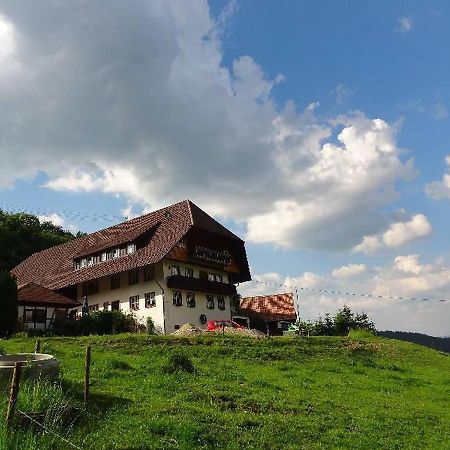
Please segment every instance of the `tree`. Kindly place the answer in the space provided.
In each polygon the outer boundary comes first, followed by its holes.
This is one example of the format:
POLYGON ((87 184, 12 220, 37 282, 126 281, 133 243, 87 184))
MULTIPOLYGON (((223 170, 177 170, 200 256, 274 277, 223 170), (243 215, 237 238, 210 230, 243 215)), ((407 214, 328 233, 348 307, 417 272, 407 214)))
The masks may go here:
POLYGON ((64 243, 81 235, 80 233, 75 235, 50 222, 42 222, 35 215, 21 213, 15 214, 11 214, 0 210, 0 270, 11 270, 16 266, 34 253, 56 245, 64 243))
POLYGON ((352 312, 350 308, 346 305, 339 309, 334 319, 334 330, 337 335, 347 335, 350 329, 354 328, 354 317, 352 312))
POLYGON ((1 271, 0 274, 0 337, 8 337, 15 331, 17 324, 18 309, 17 308, 17 283, 15 277, 7 271, 1 271))

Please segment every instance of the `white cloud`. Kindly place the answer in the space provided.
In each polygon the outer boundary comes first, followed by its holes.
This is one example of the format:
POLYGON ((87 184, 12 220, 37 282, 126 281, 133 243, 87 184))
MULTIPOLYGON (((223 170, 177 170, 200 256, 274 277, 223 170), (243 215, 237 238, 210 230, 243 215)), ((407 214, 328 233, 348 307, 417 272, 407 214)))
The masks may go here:
POLYGON ((331 273, 332 277, 337 278, 345 278, 352 277, 356 276, 365 272, 367 268, 365 264, 347 264, 349 265, 342 266, 338 268, 335 268, 331 273))
MULTIPOLYGON (((259 295, 289 291, 295 291, 295 286, 302 289, 298 290, 299 295, 300 315, 304 318, 316 318, 328 312, 333 313, 346 303, 355 311, 365 310, 375 322, 378 329, 385 329, 421 332, 439 336, 450 335, 450 311, 448 302, 439 302, 440 299, 450 299, 450 266, 440 259, 427 264, 421 263, 418 255, 405 255, 394 258, 393 262, 382 267, 360 268, 350 274, 346 269, 356 265, 349 265, 334 269, 327 274, 307 272, 297 277, 284 277, 280 274, 271 273, 269 278, 286 286, 260 285, 250 282, 239 285, 239 291, 245 295, 254 295, 255 291, 259 295), (334 294, 318 291, 318 289, 342 292, 347 294, 334 294), (408 299, 404 300, 391 297, 402 297, 408 299), (432 299, 424 302, 422 298, 432 299), (368 293, 375 297, 367 297, 368 293), (381 295, 385 298, 376 298, 381 295), (346 276, 334 276, 337 274, 346 276)), ((263 274, 254 276, 259 279, 265 278, 263 274)))
POLYGON ((388 230, 383 235, 383 242, 388 247, 397 247, 412 241, 426 236, 431 233, 432 227, 426 216, 422 214, 416 214, 407 222, 400 222, 392 224, 388 230))
MULTIPOLYGON (((353 251, 368 254, 373 254, 383 248, 395 248, 406 244, 429 235, 432 231, 432 226, 426 216, 422 214, 416 214, 409 218, 401 221, 392 223, 385 232, 370 236, 365 236, 361 242, 353 248, 353 251)), ((404 215, 404 210, 400 212, 404 215)))
POLYGON ((0 63, 4 63, 4 60, 9 57, 12 56, 15 51, 16 47, 16 43, 14 35, 14 27, 4 16, 0 15, 0 63))
POLYGON ((394 31, 401 33, 401 34, 405 34, 411 31, 413 27, 413 20, 411 17, 403 16, 405 17, 400 17, 397 21, 397 26, 394 31))
POLYGON ((55 225, 61 227, 64 225, 65 221, 63 217, 56 213, 51 213, 53 214, 45 215, 39 215, 37 216, 40 222, 42 223, 46 222, 50 222, 55 225))
POLYGON ((428 196, 434 200, 445 199, 445 198, 450 199, 450 155, 448 155, 445 160, 446 164, 449 168, 447 169, 448 173, 444 174, 441 181, 434 181, 430 183, 425 186, 425 191, 428 196))
POLYGON ((378 118, 370 118, 359 112, 325 121, 316 118, 317 101, 299 110, 291 101, 279 107, 273 99, 273 87, 284 79, 281 74, 270 80, 252 57, 245 54, 225 67, 221 40, 224 24, 231 17, 234 5, 215 21, 205 1, 135 1, 124 6, 123 1, 98 2, 73 6, 64 2, 31 2, 26 8, 16 1, 6 0, 0 4, 0 12, 14 32, 14 51, 7 56, 15 68, 12 73, 0 65, 0 110, 0 150, 3 163, 0 167, 0 187, 10 186, 18 179, 32 177, 42 171, 49 177, 45 185, 49 189, 74 192, 100 192, 124 196, 130 205, 136 202, 145 207, 156 208, 188 197, 212 214, 234 220, 247 227, 247 238, 254 242, 265 242, 284 247, 348 249, 385 229, 390 220, 381 209, 398 198, 396 182, 413 176, 413 162, 403 160, 396 142, 397 126, 378 118))

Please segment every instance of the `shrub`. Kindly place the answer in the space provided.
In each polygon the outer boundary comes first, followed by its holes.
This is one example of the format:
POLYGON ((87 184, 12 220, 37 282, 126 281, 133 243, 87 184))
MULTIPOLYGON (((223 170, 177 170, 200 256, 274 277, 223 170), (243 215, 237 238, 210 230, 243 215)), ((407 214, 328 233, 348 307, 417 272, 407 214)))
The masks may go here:
POLYGON ((163 372, 171 374, 175 373, 180 372, 194 373, 196 370, 194 365, 191 359, 184 353, 178 350, 170 354, 163 365, 163 372))
POLYGON ((75 320, 70 319, 56 320, 53 327, 53 334, 58 335, 69 335, 74 336, 95 334, 99 335, 120 333, 127 332, 134 332, 137 328, 136 320, 132 314, 125 314, 120 311, 112 311, 105 310, 98 311, 75 320))
POLYGON ((146 321, 146 326, 147 332, 149 335, 153 335, 156 334, 156 330, 154 322, 152 318, 150 317, 148 317, 146 321))
POLYGON ((5 355, 6 353, 3 347, 0 347, 0 355, 5 355))

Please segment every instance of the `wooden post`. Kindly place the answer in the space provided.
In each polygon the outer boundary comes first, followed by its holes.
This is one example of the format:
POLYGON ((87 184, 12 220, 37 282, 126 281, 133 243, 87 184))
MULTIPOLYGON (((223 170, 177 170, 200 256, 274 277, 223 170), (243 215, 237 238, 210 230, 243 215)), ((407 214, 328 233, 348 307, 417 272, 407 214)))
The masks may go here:
POLYGON ((84 391, 84 402, 86 407, 87 407, 89 399, 89 391, 90 375, 91 353, 91 348, 89 345, 86 349, 85 362, 85 370, 84 391))
POLYGON ((41 348, 40 344, 40 340, 36 340, 35 343, 35 348, 34 352, 36 353, 40 353, 40 348, 41 348))
POLYGON ((7 428, 11 426, 14 416, 17 399, 20 387, 21 369, 21 363, 17 362, 15 364, 11 382, 9 400, 6 418, 6 422, 7 428))
POLYGON ((223 321, 222 326, 222 336, 224 336, 225 332, 225 324, 223 321))

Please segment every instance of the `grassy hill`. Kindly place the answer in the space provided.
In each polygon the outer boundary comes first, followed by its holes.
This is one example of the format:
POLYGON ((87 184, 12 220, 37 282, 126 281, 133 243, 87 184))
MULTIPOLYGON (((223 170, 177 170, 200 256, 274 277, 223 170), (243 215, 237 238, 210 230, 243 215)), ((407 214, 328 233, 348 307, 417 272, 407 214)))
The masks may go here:
MULTIPOLYGON (((192 449, 196 448, 315 449, 349 448, 354 449, 448 449, 450 440, 450 361, 447 355, 418 345, 383 338, 289 337, 255 340, 250 338, 209 336, 192 338, 150 337, 143 335, 120 335, 112 337, 43 338, 43 351, 55 354, 62 363, 64 397, 72 404, 81 404, 84 348, 87 344, 93 347, 92 401, 87 412, 79 412, 77 422, 71 426, 58 426, 57 431, 81 449, 192 449), (195 366, 195 372, 169 370, 179 361, 182 368, 190 369, 182 359, 184 354, 195 366)), ((71 447, 49 435, 39 437, 38 432, 22 431, 8 437, 2 424, 0 430, 0 448, 41 449, 71 447)), ((0 343, 7 352, 33 350, 34 341, 27 338, 17 338, 0 343)), ((29 388, 22 397, 19 408, 31 408, 29 388)))

